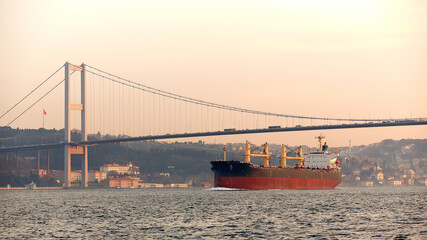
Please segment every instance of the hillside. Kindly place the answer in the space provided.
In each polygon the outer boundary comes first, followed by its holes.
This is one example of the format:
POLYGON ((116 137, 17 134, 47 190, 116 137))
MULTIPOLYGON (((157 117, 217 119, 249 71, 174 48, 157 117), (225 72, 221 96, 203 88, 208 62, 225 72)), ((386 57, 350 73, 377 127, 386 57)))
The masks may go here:
MULTIPOLYGON (((130 162, 139 167, 143 178, 151 180, 167 181, 156 178, 161 172, 168 172, 172 175, 170 180, 183 181, 189 178, 197 178, 201 181, 212 181, 212 175, 210 161, 223 158, 223 144, 206 144, 202 141, 196 142, 171 142, 141 141, 143 142, 105 144, 89 147, 89 170, 99 170, 100 166, 110 163, 125 164, 130 162)), ((368 164, 380 166, 388 175, 408 173, 411 169, 420 176, 425 176, 427 172, 427 139, 421 140, 403 139, 398 141, 388 140, 365 146, 343 147, 339 148, 342 163, 343 173, 350 176, 357 170, 368 164)), ((0 147, 60 142, 63 137, 63 130, 31 129, 14 129, 7 127, 0 127, 0 147)), ((37 169, 37 151, 18 152, 19 169, 37 169)), ((6 154, 1 154, 0 165, 0 171, 3 175, 7 174, 16 167, 16 153, 9 153, 9 161, 6 161, 6 154)), ((63 149, 52 149, 50 153, 50 169, 63 170, 63 149)), ((240 160, 243 153, 244 143, 239 144, 228 144, 227 159, 240 160)), ((272 158, 272 164, 278 164, 277 158, 280 153, 280 146, 271 144, 272 158)), ((72 170, 80 169, 80 156, 72 156, 72 170)), ((47 169, 46 151, 41 151, 41 168, 47 169)), ((88 136, 89 139, 113 138, 116 136, 104 136, 100 134, 88 136)), ((289 155, 295 155, 296 147, 288 146, 289 155)), ((253 146, 253 151, 260 151, 262 147, 253 146)), ((72 133, 72 139, 78 139, 78 133, 72 133)), ((254 162, 262 162, 254 158, 254 162)), ((304 146, 304 151, 309 150, 304 146)))

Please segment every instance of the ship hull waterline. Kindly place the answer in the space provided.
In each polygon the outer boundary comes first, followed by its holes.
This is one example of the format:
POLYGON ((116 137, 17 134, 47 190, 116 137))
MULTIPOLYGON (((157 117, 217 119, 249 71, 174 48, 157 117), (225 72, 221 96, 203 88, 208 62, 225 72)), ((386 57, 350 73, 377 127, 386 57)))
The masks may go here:
POLYGON ((290 167, 283 168, 277 167, 272 167, 266 168, 252 165, 252 164, 235 161, 216 161, 211 162, 214 173, 214 186, 219 187, 239 189, 254 190, 287 189, 291 190, 304 189, 334 189, 341 181, 341 172, 339 169, 327 170, 290 167))

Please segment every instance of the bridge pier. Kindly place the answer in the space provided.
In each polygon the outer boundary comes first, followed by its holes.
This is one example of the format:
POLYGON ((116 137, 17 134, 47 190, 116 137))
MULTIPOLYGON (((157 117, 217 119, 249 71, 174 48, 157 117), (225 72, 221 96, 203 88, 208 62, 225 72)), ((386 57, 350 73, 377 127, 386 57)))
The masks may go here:
POLYGON ((87 188, 88 186, 88 146, 83 146, 83 150, 84 152, 81 164, 82 168, 82 172, 81 187, 83 188, 87 188))
POLYGON ((69 149, 69 145, 67 144, 65 145, 64 146, 64 188, 70 188, 71 186, 71 155, 69 149))
POLYGON ((82 156, 81 165, 81 187, 84 188, 88 187, 88 150, 87 152, 88 147, 86 146, 72 146, 67 144, 64 148, 64 187, 66 188, 70 188, 71 186, 71 156, 74 155, 84 155, 82 156))

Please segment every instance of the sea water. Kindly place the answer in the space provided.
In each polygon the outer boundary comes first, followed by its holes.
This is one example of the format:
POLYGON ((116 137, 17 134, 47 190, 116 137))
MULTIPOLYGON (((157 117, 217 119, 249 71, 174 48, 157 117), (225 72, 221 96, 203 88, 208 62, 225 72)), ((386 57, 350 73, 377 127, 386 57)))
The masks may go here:
POLYGON ((339 188, 332 190, 278 190, 256 191, 212 191, 217 189, 137 189, 51 190, 8 190, 0 191, 0 239, 53 239, 57 238, 88 239, 270 239, 427 239, 426 187, 343 188, 339 188))

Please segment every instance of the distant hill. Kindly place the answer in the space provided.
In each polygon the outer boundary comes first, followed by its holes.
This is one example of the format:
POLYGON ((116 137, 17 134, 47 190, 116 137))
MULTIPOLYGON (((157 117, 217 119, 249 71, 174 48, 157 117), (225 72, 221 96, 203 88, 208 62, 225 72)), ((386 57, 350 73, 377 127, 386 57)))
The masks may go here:
POLYGON ((427 139, 412 139, 392 140, 388 139, 380 142, 381 143, 376 143, 365 146, 359 146, 353 147, 351 153, 346 154, 360 160, 365 160, 377 163, 385 170, 397 170, 403 172, 411 170, 415 171, 419 175, 427 175, 427 139))
POLYGON ((403 159, 423 158, 427 158, 427 139, 404 139, 396 141, 394 140, 388 139, 380 142, 381 143, 376 143, 366 146, 359 146, 359 151, 355 152, 356 156, 362 157, 375 158, 380 158, 386 160, 395 157, 398 153, 403 159))
MULTIPOLYGON (((151 175, 162 172, 168 172, 182 179, 197 175, 212 175, 210 161, 223 158, 223 144, 206 144, 202 141, 196 142, 169 142, 141 141, 143 142, 102 144, 89 148, 89 169, 98 170, 100 166, 110 163, 126 164, 130 162, 139 167, 142 173, 151 175)), ((366 159, 373 162, 378 162, 386 167, 393 169, 413 169, 418 173, 427 174, 427 139, 419 140, 403 139, 398 141, 388 140, 365 146, 355 146, 350 149, 346 147, 340 148, 341 155, 361 160, 366 159)), ((63 130, 31 129, 13 129, 9 127, 0 127, 0 147, 59 142, 63 140, 63 130)), ((50 150, 50 169, 63 169, 63 149, 50 150)), ((35 168, 36 164, 33 158, 38 155, 36 151, 19 152, 19 158, 22 158, 21 167, 35 168)), ((228 145, 227 159, 242 160, 244 143, 228 145)), ((280 146, 272 144, 270 148, 274 154, 272 164, 277 164, 277 156, 280 152, 280 146)), ((4 171, 13 167, 12 163, 5 164, 5 156, 2 156, 0 162, 0 171, 4 171)), ((72 169, 80 169, 79 156, 74 156, 72 162, 72 169)), ((116 136, 103 136, 99 133, 88 137, 90 139, 115 138, 116 136)), ((288 146, 290 156, 295 155, 296 147, 288 146)), ((46 169, 47 163, 42 153, 41 167, 46 169)), ((79 139, 76 132, 72 134, 72 139, 79 139)), ((254 147, 254 151, 262 149, 260 147, 254 147)), ((12 160, 14 155, 10 154, 12 160)))

